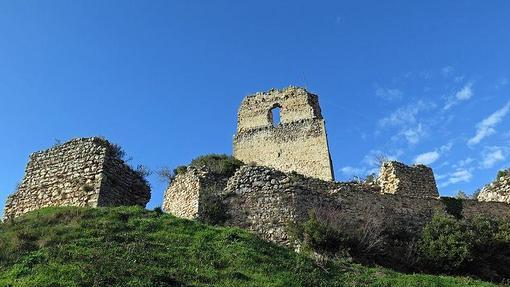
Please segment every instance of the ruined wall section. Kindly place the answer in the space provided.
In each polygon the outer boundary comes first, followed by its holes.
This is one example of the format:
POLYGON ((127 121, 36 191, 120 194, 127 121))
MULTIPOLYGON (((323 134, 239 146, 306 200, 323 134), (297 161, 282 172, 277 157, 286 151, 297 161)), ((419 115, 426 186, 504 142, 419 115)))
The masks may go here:
POLYGON ((381 188, 381 192, 386 193, 403 195, 415 197, 427 197, 438 198, 439 196, 433 172, 431 168, 424 165, 418 165, 408 166, 402 163, 394 161, 390 161, 383 163, 378 180, 381 188))
POLYGON ((221 193, 225 187, 228 179, 214 174, 205 168, 196 168, 191 166, 187 168, 186 173, 178 174, 170 184, 165 192, 162 207, 164 211, 172 214, 178 217, 188 219, 200 219, 205 207, 204 200, 207 195, 212 192, 221 193))
POLYGON ((98 192, 102 183, 102 168, 107 148, 103 143, 97 140, 77 139, 51 149, 31 154, 26 169, 24 177, 16 192, 8 198, 4 212, 5 218, 11 218, 42 207, 67 205, 78 206, 96 206, 99 196, 98 192))
POLYGON ((103 179, 98 202, 98 206, 115 206, 136 205, 145 206, 151 198, 150 188, 148 182, 139 174, 125 164, 123 160, 117 158, 113 150, 108 145, 108 151, 105 155, 103 166, 103 179))
POLYGON ((498 202, 502 202, 510 204, 510 173, 500 177, 493 182, 489 184, 482 188, 482 189, 477 197, 478 201, 498 202))
POLYGON ((238 126, 233 145, 233 153, 234 157, 246 163, 250 162, 288 172, 294 171, 304 175, 318 178, 329 181, 334 179, 324 120, 321 114, 317 96, 309 93, 305 89, 293 87, 281 90, 271 90, 266 93, 260 93, 244 98, 238 113, 238 126), (272 108, 280 107, 280 124, 273 127, 272 108))
POLYGON ((4 212, 4 218, 13 218, 30 211, 49 206, 73 206, 90 207, 120 205, 126 203, 145 206, 150 197, 150 188, 146 185, 133 188, 132 183, 144 180, 134 173, 126 164, 119 160, 115 163, 109 155, 113 153, 113 147, 109 142, 101 138, 95 137, 91 138, 78 138, 46 150, 31 154, 26 168, 24 177, 16 192, 8 197, 4 212), (112 170, 112 166, 118 166, 119 170, 112 170), (113 171, 116 175, 110 175, 113 171))
MULTIPOLYGON (((450 201, 432 197, 419 197, 396 194, 388 194, 380 193, 378 188, 370 188, 365 185, 357 183, 339 183, 323 181, 295 174, 285 173, 264 167, 243 166, 230 179, 225 190, 227 196, 225 200, 229 217, 226 224, 243 228, 257 233, 264 239, 281 244, 291 244, 289 240, 288 227, 290 222, 301 223, 307 220, 311 211, 319 211, 327 216, 333 216, 345 224, 345 232, 349 232, 349 228, 354 229, 369 221, 378 220, 395 222, 395 228, 411 233, 419 233, 424 225, 428 223, 435 214, 451 214, 450 201)), ((456 211, 460 216, 468 218, 481 215, 493 218, 510 219, 510 204, 477 202, 473 200, 457 201, 456 211)))

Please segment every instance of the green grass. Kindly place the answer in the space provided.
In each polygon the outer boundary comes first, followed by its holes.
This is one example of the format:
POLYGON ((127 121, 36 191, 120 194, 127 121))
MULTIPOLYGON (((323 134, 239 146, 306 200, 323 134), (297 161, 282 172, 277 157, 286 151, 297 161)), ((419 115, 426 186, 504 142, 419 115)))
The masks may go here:
POLYGON ((106 208, 91 209, 66 207, 42 209, 28 214, 13 221, 0 224, 0 286, 199 286, 496 286, 469 278, 426 275, 406 275, 386 269, 343 262, 331 262, 319 267, 309 258, 282 247, 262 241, 252 234, 239 229, 208 226, 192 221, 178 219, 170 215, 134 207, 106 208))

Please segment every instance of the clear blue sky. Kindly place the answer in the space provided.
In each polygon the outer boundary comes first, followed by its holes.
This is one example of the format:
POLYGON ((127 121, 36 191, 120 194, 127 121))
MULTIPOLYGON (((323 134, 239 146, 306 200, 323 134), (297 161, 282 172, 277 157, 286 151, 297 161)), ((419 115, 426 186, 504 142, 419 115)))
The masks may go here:
MULTIPOLYGON (((231 142, 235 129, 237 108, 242 98, 250 93, 294 85, 304 86, 318 94, 327 126, 335 171, 339 180, 365 175, 374 169, 373 156, 382 153, 409 164, 419 160, 434 167, 441 195, 453 195, 458 189, 470 193, 493 179, 497 170, 510 164, 510 1, 249 1, 123 1, 35 1, 0 1, 0 205, 22 179, 28 156, 32 152, 50 147, 56 139, 101 135, 123 146, 135 164, 142 163, 154 169, 188 163, 195 156, 208 153, 231 153, 231 142)), ((153 195, 149 207, 160 206, 165 185, 152 176, 153 195)))

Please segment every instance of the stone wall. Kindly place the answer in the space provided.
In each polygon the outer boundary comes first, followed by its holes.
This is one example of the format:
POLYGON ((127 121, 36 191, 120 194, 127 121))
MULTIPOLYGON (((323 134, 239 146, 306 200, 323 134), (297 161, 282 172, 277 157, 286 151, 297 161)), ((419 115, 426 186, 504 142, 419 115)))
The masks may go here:
POLYGON ((408 166, 402 163, 394 161, 389 161, 382 164, 380 174, 378 180, 381 188, 381 192, 386 193, 403 195, 415 197, 429 197, 438 198, 439 196, 433 172, 431 168, 420 164, 418 165, 408 166))
POLYGON ((324 120, 321 114, 317 96, 312 94, 301 88, 291 87, 281 90, 271 90, 266 93, 259 93, 246 97, 243 101, 238 113, 238 128, 233 143, 233 153, 234 157, 246 163, 254 162, 258 165, 272 167, 276 169, 288 172, 294 171, 301 174, 326 180, 334 179, 324 120), (272 109, 280 107, 280 123, 274 127, 272 109))
MULTIPOLYGON (((288 231, 289 223, 301 223, 307 220, 312 211, 317 211, 337 217, 346 224, 346 228, 356 228, 372 220, 392 220, 397 228, 416 233, 436 214, 450 214, 454 216, 467 218, 480 215, 496 218, 510 219, 510 204, 479 202, 475 200, 462 200, 447 198, 416 196, 403 193, 381 193, 379 187, 355 182, 344 183, 320 180, 295 173, 286 173, 268 167, 246 165, 239 168, 223 187, 223 201, 227 215, 226 225, 240 227, 256 233, 266 240, 282 244, 290 244, 288 231)), ((178 176, 170 186, 165 196, 165 211, 190 219, 200 218, 200 211, 205 203, 200 200, 202 191, 212 182, 206 172, 198 174, 192 169, 185 174, 178 176)), ((214 186, 217 193, 219 186, 214 186)))
POLYGON ((49 206, 88 206, 93 207, 137 204, 143 206, 150 200, 150 189, 144 179, 132 170, 121 160, 117 158, 114 148, 108 141, 97 137, 92 138, 79 138, 49 149, 31 154, 26 168, 25 175, 16 192, 8 197, 4 212, 4 218, 13 218, 30 211, 49 206))
POLYGON ((303 222, 308 219, 310 212, 318 210, 325 212, 331 211, 335 216, 339 216, 353 228, 375 218, 379 218, 383 220, 390 218, 398 223, 399 227, 410 232, 419 232, 424 225, 431 219, 434 214, 450 214, 458 212, 461 217, 469 218, 474 216, 483 215, 493 218, 510 219, 510 204, 479 202, 475 200, 462 200, 433 197, 418 197, 401 194, 390 194, 380 193, 378 189, 357 183, 348 183, 328 182, 282 172, 263 167, 244 166, 239 169, 234 176, 230 178, 225 191, 228 195, 226 201, 229 218, 226 225, 238 226, 253 231, 268 240, 282 244, 288 244, 288 222, 303 222), (456 210, 452 212, 451 201, 456 203, 456 210))
POLYGON ((179 217, 189 219, 199 219, 202 217, 204 206, 204 200, 208 193, 213 192, 220 193, 225 187, 228 179, 214 174, 204 167, 198 168, 191 166, 187 168, 185 173, 178 174, 169 186, 165 192, 162 207, 165 212, 171 213, 179 217))
POLYGON ((493 182, 483 187, 477 197, 478 201, 483 201, 504 202, 510 204, 510 172, 500 177, 493 182))

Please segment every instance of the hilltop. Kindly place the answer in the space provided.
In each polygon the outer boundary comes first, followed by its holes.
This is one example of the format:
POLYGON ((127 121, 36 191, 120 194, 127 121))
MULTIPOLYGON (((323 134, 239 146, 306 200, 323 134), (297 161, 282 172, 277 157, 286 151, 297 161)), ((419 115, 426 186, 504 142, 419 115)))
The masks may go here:
POLYGON ((211 226, 161 213, 159 209, 151 211, 136 207, 96 208, 55 207, 41 209, 0 224, 0 286, 497 286, 470 278, 398 273, 381 267, 368 267, 343 260, 336 260, 317 262, 290 249, 266 242, 242 229, 211 226))

